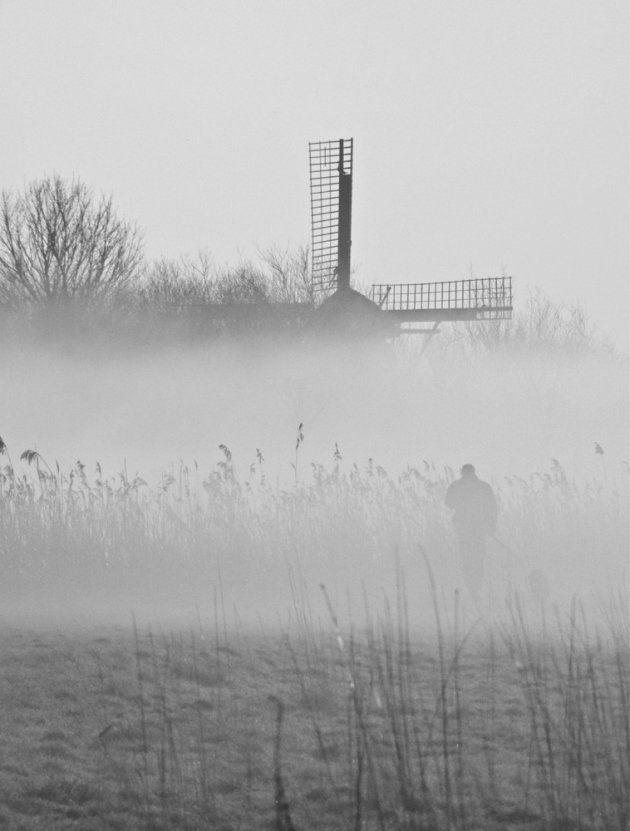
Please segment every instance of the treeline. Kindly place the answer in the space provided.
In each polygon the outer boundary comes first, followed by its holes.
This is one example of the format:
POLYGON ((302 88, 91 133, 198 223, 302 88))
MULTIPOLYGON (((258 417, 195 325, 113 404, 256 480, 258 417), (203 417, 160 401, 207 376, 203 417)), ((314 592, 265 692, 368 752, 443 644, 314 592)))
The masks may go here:
POLYGON ((145 257, 142 236, 136 225, 117 217, 111 198, 96 198, 91 190, 79 180, 67 182, 56 176, 31 183, 21 195, 3 192, 1 206, 0 249, 0 304, 4 309, 21 310, 34 307, 50 307, 71 304, 77 307, 102 309, 107 306, 132 301, 140 307, 150 306, 172 311, 195 305, 240 302, 308 302, 312 300, 307 248, 294 251, 271 249, 261 254, 259 263, 243 262, 233 268, 216 267, 209 256, 202 253, 193 258, 148 262, 145 257))
POLYGON ((225 329, 226 306, 251 306, 251 313, 241 312, 227 325, 239 328, 239 320, 245 328, 280 325, 277 316, 262 314, 261 308, 281 304, 310 304, 313 300, 308 247, 286 250, 271 248, 261 253, 258 261, 243 261, 232 267, 215 265, 208 254, 149 262, 145 255, 142 235, 136 225, 118 217, 111 198, 96 197, 90 188, 78 180, 68 182, 57 176, 33 182, 21 194, 3 192, 0 207, 0 312, 4 333, 31 330, 40 334, 68 334, 88 327, 90 331, 123 333, 197 335, 225 329))
MULTIPOLYGON (((309 247, 290 249, 269 248, 255 261, 243 261, 234 266, 217 266, 208 254, 149 262, 145 254, 142 234, 135 224, 118 217, 111 198, 96 195, 83 182, 55 176, 32 182, 19 194, 3 191, 0 206, 0 326, 4 335, 67 336, 81 334, 151 339, 168 337, 207 338, 215 334, 232 334, 238 337, 262 330, 276 334, 300 332, 308 315, 295 308, 285 313, 280 304, 299 304, 306 310, 315 303, 309 265, 309 247)), ((530 348, 560 349, 568 351, 602 351, 608 348, 579 307, 566 308, 537 293, 525 299, 510 321, 480 321, 443 327, 439 344, 479 351, 530 348)))

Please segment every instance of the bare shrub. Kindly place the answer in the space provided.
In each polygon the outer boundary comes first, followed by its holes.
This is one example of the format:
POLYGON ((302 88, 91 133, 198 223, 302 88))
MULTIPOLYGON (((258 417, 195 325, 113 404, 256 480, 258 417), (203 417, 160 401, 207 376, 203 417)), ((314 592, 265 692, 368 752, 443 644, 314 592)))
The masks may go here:
POLYGON ((612 348, 589 320, 585 311, 579 304, 567 305, 554 301, 538 289, 529 293, 523 306, 515 312, 511 320, 475 320, 453 325, 450 336, 443 341, 451 348, 458 346, 466 351, 546 351, 580 353, 600 351, 612 352, 612 348))
POLYGON ((294 250, 274 248, 261 252, 259 264, 246 259, 234 266, 216 266, 207 252, 200 252, 194 257, 181 257, 176 260, 162 259, 152 264, 148 270, 145 280, 136 293, 136 301, 139 307, 162 313, 179 313, 205 306, 250 303, 312 303, 312 287, 310 279, 308 247, 301 247, 294 250))
POLYGON ((176 313, 193 306, 211 303, 215 301, 214 286, 212 278, 213 266, 210 256, 204 252, 199 252, 195 259, 182 257, 178 260, 161 259, 153 263, 146 272, 145 278, 135 293, 135 303, 142 309, 151 309, 157 312, 168 313, 176 313))
POLYGON ((261 253, 262 260, 269 270, 269 291, 273 300, 280 302, 303 302, 310 303, 314 302, 314 292, 309 263, 309 250, 307 246, 301 246, 295 249, 281 249, 273 246, 261 253))

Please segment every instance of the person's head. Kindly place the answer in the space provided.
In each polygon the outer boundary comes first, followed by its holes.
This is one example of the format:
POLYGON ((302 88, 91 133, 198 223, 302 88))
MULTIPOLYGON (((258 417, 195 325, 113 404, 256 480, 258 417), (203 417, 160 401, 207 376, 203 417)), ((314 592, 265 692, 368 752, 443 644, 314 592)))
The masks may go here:
POLYGON ((476 475, 475 468, 472 464, 464 464, 461 469, 461 473, 462 477, 473 477, 476 475))

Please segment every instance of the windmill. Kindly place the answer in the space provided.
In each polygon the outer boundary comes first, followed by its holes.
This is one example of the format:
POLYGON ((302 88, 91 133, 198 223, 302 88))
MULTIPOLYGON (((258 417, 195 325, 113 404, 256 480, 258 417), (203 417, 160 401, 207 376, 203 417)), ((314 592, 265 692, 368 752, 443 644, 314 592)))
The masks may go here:
POLYGON ((418 334, 431 336, 437 333, 440 323, 448 321, 510 319, 512 310, 512 286, 510 276, 425 283, 381 283, 372 285, 369 297, 351 288, 351 238, 353 158, 354 144, 352 138, 309 143, 312 249, 312 279, 314 292, 322 301, 314 313, 319 319, 340 328, 396 334, 418 334))

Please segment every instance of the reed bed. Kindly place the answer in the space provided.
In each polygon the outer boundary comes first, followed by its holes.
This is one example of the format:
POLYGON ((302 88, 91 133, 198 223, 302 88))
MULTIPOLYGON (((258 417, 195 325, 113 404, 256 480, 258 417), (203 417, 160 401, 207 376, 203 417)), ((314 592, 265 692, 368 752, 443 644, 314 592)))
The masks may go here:
MULTIPOLYGON (((260 450, 243 475, 238 472, 230 450, 221 444, 215 468, 204 474, 197 464, 180 466, 153 485, 124 471, 109 478, 98 464, 90 472, 82 462, 64 472, 34 451, 24 451, 16 465, 4 444, 0 474, 0 556, 4 589, 12 595, 43 584, 49 593, 68 584, 87 593, 109 585, 156 589, 165 580, 169 591, 217 584, 219 572, 224 585, 245 586, 257 575, 260 589, 304 578, 316 585, 334 571, 334 585, 376 585, 398 560, 412 579, 427 586, 418 542, 428 551, 438 582, 452 590, 461 578, 451 523, 443 498, 454 471, 425 462, 393 474, 370 458, 364 465, 346 464, 336 446, 329 465, 304 462, 299 434, 289 479, 282 486, 270 478, 260 450)), ((593 598, 627 575, 628 528, 627 517, 628 479, 622 475, 614 485, 604 481, 571 482, 558 460, 545 472, 493 482, 500 508, 498 539, 490 542, 487 581, 506 594, 510 587, 524 589, 532 574, 542 576, 544 585, 537 588, 552 600, 586 594, 593 598)))
MULTIPOLYGON (((0 763, 0 785, 12 797, 0 805, 0 820, 24 827, 45 817, 48 827, 186 829, 216 828, 465 830, 474 829, 537 831, 626 829, 630 815, 630 629, 623 581, 628 545, 626 480, 572 482, 558 461, 547 471, 493 483, 500 506, 499 543, 489 554, 487 604, 474 607, 464 590, 443 495, 454 472, 425 462, 393 474, 371 459, 362 465, 346 464, 336 446, 329 465, 304 463, 301 427, 287 482, 272 482, 260 451, 242 476, 225 445, 210 472, 182 465, 153 485, 124 472, 112 478, 79 463, 66 473, 34 451, 24 451, 16 464, 4 443, 0 483, 0 559, 4 604, 22 599, 24 609, 43 599, 69 609, 79 596, 93 609, 123 599, 126 612, 150 598, 166 619, 177 595, 198 620, 182 629, 135 625, 92 638, 84 630, 59 644, 52 635, 38 636, 31 661, 26 637, 20 632, 19 660, 3 660, 10 690, 25 689, 15 701, 7 695, 6 743, 22 724, 11 763, 0 763), (28 756, 29 740, 44 722, 46 758, 41 747, 28 756), (28 785, 18 788, 21 758, 29 760, 28 785), (44 689, 72 707, 50 708, 44 689), (249 621, 241 607, 258 602, 249 621), (37 672, 43 687, 36 703, 37 672)), ((10 641, 5 634, 0 646, 6 659, 10 641)))

